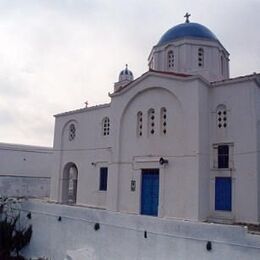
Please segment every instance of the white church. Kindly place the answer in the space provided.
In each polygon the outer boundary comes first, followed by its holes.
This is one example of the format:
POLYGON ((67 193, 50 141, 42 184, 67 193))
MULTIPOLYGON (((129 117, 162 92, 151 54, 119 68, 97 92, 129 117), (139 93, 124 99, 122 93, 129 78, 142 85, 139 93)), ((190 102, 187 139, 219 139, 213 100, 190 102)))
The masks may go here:
POLYGON ((118 212, 188 220, 225 222, 260 223, 260 141, 260 74, 254 74, 233 78, 229 78, 229 53, 214 34, 206 27, 198 23, 190 22, 188 13, 185 22, 173 27, 163 34, 156 45, 152 49, 148 58, 149 70, 139 77, 135 79, 128 67, 121 71, 110 96, 111 103, 84 108, 55 115, 54 148, 43 148, 0 144, 0 162, 2 166, 0 174, 0 190, 7 192, 15 186, 12 192, 28 196, 39 197, 50 196, 50 200, 63 204, 84 206, 118 212), (7 182, 13 182, 8 187, 7 182))

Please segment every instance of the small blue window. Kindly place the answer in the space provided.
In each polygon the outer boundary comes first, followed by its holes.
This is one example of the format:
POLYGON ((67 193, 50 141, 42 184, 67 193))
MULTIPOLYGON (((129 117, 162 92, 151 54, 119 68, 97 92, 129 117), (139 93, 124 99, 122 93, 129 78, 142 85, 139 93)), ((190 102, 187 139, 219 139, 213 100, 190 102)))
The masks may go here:
POLYGON ((108 172, 108 168, 106 167, 101 167, 100 170, 100 175, 99 190, 102 191, 106 191, 107 189, 107 182, 108 172))

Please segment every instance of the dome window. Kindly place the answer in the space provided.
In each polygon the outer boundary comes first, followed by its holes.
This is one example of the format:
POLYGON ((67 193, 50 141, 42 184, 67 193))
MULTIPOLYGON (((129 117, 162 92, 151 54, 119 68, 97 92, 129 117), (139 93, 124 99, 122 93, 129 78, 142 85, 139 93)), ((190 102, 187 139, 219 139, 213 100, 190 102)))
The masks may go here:
POLYGON ((198 66, 200 67, 204 67, 204 49, 203 48, 199 48, 198 51, 198 66))
POLYGON ((171 51, 168 51, 167 56, 168 67, 169 69, 174 68, 174 54, 173 50, 169 50, 171 51))
POLYGON ((110 119, 107 117, 105 117, 102 122, 102 128, 103 136, 106 136, 110 134, 110 119))
POLYGON ((143 133, 143 115, 141 111, 140 110, 137 114, 137 136, 141 137, 143 133))

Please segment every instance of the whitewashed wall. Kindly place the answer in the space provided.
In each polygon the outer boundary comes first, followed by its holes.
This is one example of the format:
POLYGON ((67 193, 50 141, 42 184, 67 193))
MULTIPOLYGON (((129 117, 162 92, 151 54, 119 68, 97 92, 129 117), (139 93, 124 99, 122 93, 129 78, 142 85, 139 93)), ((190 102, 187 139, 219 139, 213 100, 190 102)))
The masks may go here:
POLYGON ((69 113, 62 116, 57 116, 55 121, 54 156, 54 163, 51 188, 51 200, 61 201, 61 189, 62 191, 61 181, 63 178, 64 167, 70 162, 75 164, 78 170, 77 204, 82 204, 92 206, 106 208, 106 192, 99 192, 99 167, 106 166, 111 160, 111 135, 107 136, 102 136, 102 119, 107 116, 111 117, 109 107, 108 105, 96 107, 95 109, 85 109, 78 113, 69 113), (68 127, 72 121, 76 126, 76 136, 74 140, 70 141, 68 137, 68 127))
POLYGON ((160 169, 160 180, 159 217, 174 217, 192 220, 205 220, 209 218, 215 221, 223 221, 259 223, 259 179, 257 155, 257 115, 259 115, 256 94, 260 91, 253 76, 211 84, 198 77, 179 77, 153 72, 148 72, 119 92, 111 95, 112 99, 111 104, 64 113, 56 117, 54 146, 55 152, 55 165, 52 182, 52 200, 61 201, 61 184, 64 168, 68 162, 75 163, 79 171, 78 180, 77 204, 104 208, 111 210, 138 214, 140 210, 141 184, 141 169, 155 168, 160 169), (232 177, 232 212, 215 211, 215 177, 232 177), (232 162, 229 169, 218 169, 213 167, 214 156, 213 144, 232 144, 233 151, 230 155, 232 162), (216 111, 217 105, 225 105, 227 109, 228 126, 222 134, 218 133, 216 111), (99 167, 108 166, 108 190, 104 192, 99 192, 99 167), (149 136, 148 131, 147 113, 150 108, 155 109, 155 135, 149 136), (167 133, 164 137, 160 132, 160 110, 163 106, 167 109, 167 133), (102 136, 102 119, 106 116, 110 117, 110 136, 102 136), (137 114, 140 110, 143 114, 143 137, 137 137, 137 114), (75 122, 77 130, 75 141, 69 141, 67 128, 70 122, 75 122), (165 158, 169 161, 165 167, 161 167, 159 163, 160 156, 165 158), (131 180, 136 180, 136 191, 130 191, 131 180))
POLYGON ((198 198, 198 184, 199 179, 197 170, 198 166, 199 150, 198 142, 199 94, 198 90, 201 83, 194 79, 177 78, 172 76, 164 77, 160 74, 156 74, 150 73, 147 77, 143 77, 139 82, 120 95, 116 95, 112 98, 111 109, 118 112, 112 116, 114 116, 118 133, 116 141, 118 144, 117 157, 114 161, 124 162, 119 165, 118 176, 119 211, 136 213, 140 213, 141 181, 141 173, 142 169, 156 168, 161 168, 158 158, 163 157, 168 160, 168 164, 164 169, 160 169, 160 189, 159 216, 171 216, 188 219, 199 219, 198 210, 199 205, 198 198), (147 113, 150 108, 155 109, 155 135, 150 135, 148 130, 147 113), (160 131, 160 110, 163 106, 167 109, 167 134, 163 135, 160 131), (139 138, 136 133, 136 115, 140 110, 143 114, 143 135, 139 138), (137 184, 137 188, 135 192, 130 192, 130 183, 131 178, 135 179, 137 184), (136 163, 139 157, 143 163, 136 163), (153 164, 149 161, 154 158, 153 164))
MULTIPOLYGON (((187 79, 153 73, 149 72, 146 76, 142 77, 127 91, 122 94, 113 96, 110 105, 89 108, 63 114, 56 116, 54 145, 55 155, 55 167, 53 173, 51 199, 61 201, 61 184, 64 168, 70 162, 75 163, 78 169, 78 181, 77 204, 100 207, 117 211, 136 213, 140 213, 140 190, 141 168, 161 168, 158 160, 161 156, 168 159, 169 163, 165 169, 160 171, 160 202, 159 216, 173 216, 188 219, 199 219, 198 163, 199 157, 199 142, 198 138, 199 132, 199 88, 207 88, 196 78, 187 79), (108 191, 104 192, 98 192, 99 167, 107 165, 109 169, 108 191), (156 124, 154 136, 147 137, 146 119, 149 108, 154 108, 156 112, 156 124), (144 134, 139 139, 136 135, 136 116, 139 110, 144 113, 144 134), (160 133, 160 110, 163 106, 167 108, 167 133, 164 137, 160 133), (102 136, 102 119, 107 116, 111 117, 110 136, 102 136), (71 121, 76 125, 76 138, 70 142, 67 129, 71 121), (136 192, 130 192, 130 184, 133 174, 137 184, 136 192), (139 156, 144 158, 143 164, 134 166, 139 156), (150 164, 150 157, 154 157, 155 163, 150 164)), ((208 200, 203 206, 208 210, 208 200)), ((205 219, 206 213, 200 218, 205 219)))
POLYGON ((24 252, 25 255, 33 257, 40 256, 45 256, 49 257, 53 260, 63 260, 67 254, 74 257, 68 259, 81 260, 100 260, 155 259, 161 260, 177 259, 186 260, 195 259, 228 260, 232 259, 255 260, 260 259, 260 236, 247 233, 245 227, 194 222, 133 215, 118 213, 102 210, 84 208, 80 207, 59 205, 30 201, 23 206, 26 214, 29 210, 32 214, 33 234, 30 244, 24 252), (206 245, 208 241, 212 241, 212 251, 206 251, 206 245), (94 223, 99 223, 101 228, 97 231, 94 230, 94 223), (145 236, 144 231, 147 231, 147 239, 145 236), (57 221, 59 216, 61 216, 61 221, 57 221))
POLYGON ((198 39, 191 39, 187 38, 185 39, 179 39, 169 42, 162 46, 154 46, 150 54, 149 59, 149 67, 155 70, 164 71, 173 71, 179 73, 184 73, 194 75, 201 75, 209 81, 214 81, 221 80, 229 78, 229 54, 222 45, 222 44, 218 42, 198 39), (204 66, 198 67, 198 49, 203 47, 204 53, 204 66), (174 51, 174 68, 169 68, 167 63, 168 51, 174 51), (221 62, 223 62, 223 73, 221 70, 221 62))
POLYGON ((52 149, 50 148, 32 146, 8 144, 0 143, 0 195, 11 196, 40 197, 48 197, 50 192, 50 181, 53 163, 52 158, 52 149))
MULTIPOLYGON (((213 150, 213 143, 227 143, 232 144, 232 151, 231 158, 232 162, 229 169, 213 169, 212 164, 210 173, 211 179, 211 186, 212 194, 214 194, 214 176, 228 177, 232 177, 232 211, 230 215, 237 222, 248 222, 255 223, 259 222, 259 215, 258 211, 259 205, 259 182, 258 156, 257 125, 257 117, 260 113, 257 103, 258 102, 256 96, 259 96, 259 88, 253 78, 243 78, 238 80, 234 80, 229 82, 215 84, 210 93, 211 97, 210 109, 211 115, 211 163, 214 159, 213 150), (227 109, 227 128, 222 130, 217 127, 216 107, 223 103, 227 109)), ((214 195, 211 195, 211 205, 214 206, 214 195)), ((219 215, 219 212, 215 212, 212 207, 212 215, 219 215)))

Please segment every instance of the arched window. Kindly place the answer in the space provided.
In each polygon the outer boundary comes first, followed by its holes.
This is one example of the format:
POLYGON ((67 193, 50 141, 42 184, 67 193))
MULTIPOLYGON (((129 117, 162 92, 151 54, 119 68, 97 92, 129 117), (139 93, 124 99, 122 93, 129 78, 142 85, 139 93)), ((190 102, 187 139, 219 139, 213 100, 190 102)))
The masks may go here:
POLYGON ((68 137, 70 141, 74 140, 76 136, 76 128, 74 124, 70 124, 69 127, 69 136, 68 137))
POLYGON ((149 135, 153 135, 155 132, 155 110, 152 108, 148 110, 148 133, 149 135))
POLYGON ((105 137, 106 136, 110 134, 110 119, 107 117, 105 117, 102 122, 102 133, 105 137))
POLYGON ((143 134, 143 115, 141 111, 140 110, 137 114, 137 136, 142 136, 143 134))
POLYGON ((228 126, 227 109, 225 105, 219 105, 216 110, 216 122, 217 126, 219 129, 224 128, 226 128, 228 126))
POLYGON ((203 48, 199 48, 198 51, 198 66, 200 67, 204 67, 204 49, 203 48))
POLYGON ((166 135, 167 131, 167 111, 165 107, 162 107, 160 113, 160 120, 161 130, 161 134, 166 135))
POLYGON ((168 68, 174 68, 174 54, 173 50, 170 50, 169 52, 168 50, 167 57, 168 68))

